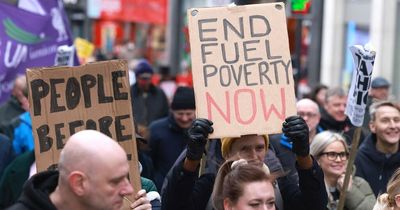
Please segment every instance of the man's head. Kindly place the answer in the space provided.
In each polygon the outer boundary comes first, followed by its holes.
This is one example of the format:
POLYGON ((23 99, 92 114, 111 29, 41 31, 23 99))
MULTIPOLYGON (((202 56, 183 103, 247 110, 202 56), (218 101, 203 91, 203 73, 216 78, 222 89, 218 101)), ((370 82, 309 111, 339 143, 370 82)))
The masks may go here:
POLYGON ((173 99, 171 103, 171 108, 173 116, 175 120, 179 127, 186 129, 190 127, 192 123, 192 122, 195 118, 195 103, 194 92, 192 88, 186 87, 178 87, 174 95, 173 99))
POLYGON ((320 120, 320 115, 319 108, 316 102, 313 101, 309 99, 301 99, 296 103, 297 113, 300 116, 306 121, 308 127, 310 132, 314 132, 315 131, 320 120))
POLYGON ((387 100, 389 96, 389 92, 390 84, 385 78, 381 77, 376 77, 376 78, 372 80, 371 87, 369 91, 369 95, 373 98, 380 100, 387 100))
POLYGON ((126 154, 122 148, 113 140, 107 136, 97 131, 91 130, 84 130, 75 134, 70 137, 61 153, 59 163, 59 168, 60 174, 58 188, 64 199, 69 199, 69 202, 76 201, 76 205, 84 209, 100 209, 109 210, 120 209, 122 205, 124 196, 129 195, 133 193, 133 189, 128 179, 129 166, 126 154))
POLYGON ((369 126, 372 133, 376 134, 377 140, 379 144, 386 145, 390 147, 390 145, 397 145, 400 139, 400 111, 399 107, 395 106, 395 104, 389 101, 380 101, 372 104, 370 108, 370 122, 369 126))
POLYGON ((341 88, 331 88, 333 89, 328 89, 326 95, 324 108, 331 117, 337 121, 341 122, 346 120, 345 110, 347 102, 347 95, 343 89, 341 88))
POLYGON ((18 75, 15 80, 14 83, 13 92, 12 90, 12 95, 17 99, 21 106, 25 111, 29 111, 28 89, 26 78, 26 76, 24 75, 18 75))
POLYGON ((239 157, 248 160, 253 160, 255 159, 263 162, 266 154, 267 148, 268 150, 269 139, 267 135, 245 135, 238 138, 222 138, 221 140, 222 144, 221 148, 222 156, 226 159, 232 158, 236 155, 239 155, 239 157))
POLYGON ((146 91, 149 90, 149 89, 151 85, 151 80, 152 76, 154 73, 153 69, 146 59, 140 59, 134 69, 135 74, 137 83, 139 88, 146 91))
POLYGON ((328 86, 327 86, 323 84, 317 84, 313 89, 311 93, 311 99, 316 102, 319 106, 323 106, 325 103, 326 91, 328 90, 328 86))

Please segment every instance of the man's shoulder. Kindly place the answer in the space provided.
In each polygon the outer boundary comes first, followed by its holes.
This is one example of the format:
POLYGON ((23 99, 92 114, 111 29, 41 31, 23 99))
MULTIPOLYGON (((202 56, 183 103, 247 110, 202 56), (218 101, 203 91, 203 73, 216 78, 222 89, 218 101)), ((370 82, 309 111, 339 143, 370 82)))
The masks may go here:
POLYGON ((16 117, 17 117, 24 112, 26 111, 22 109, 16 101, 10 99, 0 106, 0 115, 2 119, 0 121, 2 122, 6 122, 16 117))
POLYGON ((169 123, 168 120, 168 116, 166 117, 164 117, 156 120, 152 122, 149 126, 150 129, 156 129, 154 128, 160 129, 158 128, 168 127, 169 123))

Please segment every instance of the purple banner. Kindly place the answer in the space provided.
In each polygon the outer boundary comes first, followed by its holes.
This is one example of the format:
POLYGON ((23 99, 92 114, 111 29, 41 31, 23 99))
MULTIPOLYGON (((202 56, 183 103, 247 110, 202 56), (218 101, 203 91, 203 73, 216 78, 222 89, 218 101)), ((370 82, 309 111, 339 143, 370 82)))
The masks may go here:
POLYGON ((13 85, 13 81, 18 74, 24 74, 27 68, 35 67, 54 66, 56 52, 58 46, 65 45, 72 45, 71 33, 63 6, 62 1, 52 0, 40 0, 44 2, 42 4, 39 0, 40 5, 46 14, 44 15, 35 14, 4 3, 0 3, 0 104, 4 102, 10 96, 13 85))

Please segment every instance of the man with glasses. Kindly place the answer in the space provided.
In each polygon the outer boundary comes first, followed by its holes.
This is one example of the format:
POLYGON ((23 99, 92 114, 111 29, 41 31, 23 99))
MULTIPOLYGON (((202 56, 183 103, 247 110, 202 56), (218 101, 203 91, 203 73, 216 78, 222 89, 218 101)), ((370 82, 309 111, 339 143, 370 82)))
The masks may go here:
POLYGON ((386 186, 390 177, 397 168, 400 167, 400 154, 399 150, 400 132, 400 108, 396 106, 393 102, 387 101, 380 101, 372 104, 370 108, 370 121, 369 125, 371 133, 363 142, 360 147, 355 160, 355 164, 357 168, 356 175, 362 177, 368 181, 376 196, 386 191, 386 186))
MULTIPOLYGON (((292 140, 283 134, 277 134, 275 135, 271 135, 270 138, 272 147, 281 163, 284 170, 289 172, 289 176, 294 179, 298 182, 298 175, 295 166, 296 159, 295 155, 292 151, 292 140)), ((309 130, 309 143, 313 139, 316 134, 322 131, 322 128, 318 126, 320 118, 320 114, 318 105, 313 101, 309 99, 300 99, 296 104, 297 114, 303 118, 308 126, 309 130)))

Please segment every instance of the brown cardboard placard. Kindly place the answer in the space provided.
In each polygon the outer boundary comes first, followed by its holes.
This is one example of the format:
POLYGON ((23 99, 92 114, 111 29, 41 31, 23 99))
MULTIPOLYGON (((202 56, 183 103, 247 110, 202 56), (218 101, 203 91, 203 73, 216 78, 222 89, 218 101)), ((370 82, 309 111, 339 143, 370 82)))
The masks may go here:
POLYGON ((30 112, 32 119, 32 130, 35 142, 35 157, 38 171, 43 171, 57 163, 61 150, 69 137, 75 132, 86 129, 98 130, 116 140, 125 150, 128 155, 130 170, 129 177, 136 192, 141 189, 135 134, 131 104, 127 62, 122 60, 115 60, 88 64, 76 67, 56 67, 27 69, 27 76, 29 92, 30 112))
POLYGON ((214 133, 209 137, 234 137, 247 134, 281 133, 281 124, 287 116, 296 114, 294 86, 289 48, 284 3, 273 3, 271 4, 258 4, 242 6, 206 8, 194 8, 188 10, 190 44, 191 50, 192 70, 195 92, 197 117, 211 119, 214 123, 214 133))

